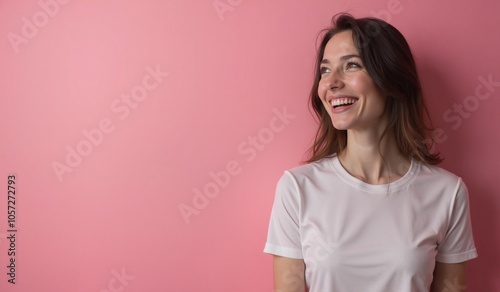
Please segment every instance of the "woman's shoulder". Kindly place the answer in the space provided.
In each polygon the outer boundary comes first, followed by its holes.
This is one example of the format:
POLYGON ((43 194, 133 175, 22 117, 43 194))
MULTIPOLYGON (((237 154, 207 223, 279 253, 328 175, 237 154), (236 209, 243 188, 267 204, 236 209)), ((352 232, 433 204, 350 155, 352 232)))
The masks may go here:
POLYGON ((332 164, 334 157, 327 157, 316 161, 307 163, 297 166, 285 170, 278 182, 278 190, 297 190, 299 189, 303 191, 313 185, 318 186, 327 181, 331 181, 335 178, 335 174, 333 164, 332 164))
POLYGON ((332 163, 336 156, 330 156, 318 160, 313 162, 306 163, 286 170, 285 173, 290 173, 293 177, 297 178, 312 177, 316 177, 321 174, 331 173, 333 167, 332 163))
POLYGON ((440 166, 424 164, 419 162, 416 162, 419 166, 420 169, 418 173, 418 177, 425 180, 439 182, 443 183, 456 184, 461 181, 461 177, 454 173, 440 166))

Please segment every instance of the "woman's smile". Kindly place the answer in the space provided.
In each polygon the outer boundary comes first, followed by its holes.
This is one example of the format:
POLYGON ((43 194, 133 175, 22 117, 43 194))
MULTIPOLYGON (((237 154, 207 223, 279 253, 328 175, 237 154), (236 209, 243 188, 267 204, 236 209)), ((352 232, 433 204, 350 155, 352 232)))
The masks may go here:
POLYGON ((332 114, 336 114, 344 112, 348 110, 353 107, 354 104, 358 101, 358 97, 349 96, 341 95, 343 96, 339 96, 335 97, 333 96, 327 99, 329 104, 331 105, 331 109, 330 110, 332 114))

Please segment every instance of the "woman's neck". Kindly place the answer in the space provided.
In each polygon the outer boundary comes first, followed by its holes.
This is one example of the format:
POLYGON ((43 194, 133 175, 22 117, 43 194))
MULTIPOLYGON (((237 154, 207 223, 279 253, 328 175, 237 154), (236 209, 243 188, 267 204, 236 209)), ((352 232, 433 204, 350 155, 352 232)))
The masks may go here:
POLYGON ((386 184, 394 181, 402 177, 408 170, 410 166, 410 159, 401 155, 396 143, 393 135, 389 133, 383 136, 382 140, 380 141, 381 134, 377 135, 368 132, 362 133, 351 130, 348 130, 347 146, 338 156, 341 163, 348 172, 355 177, 370 184, 386 184))

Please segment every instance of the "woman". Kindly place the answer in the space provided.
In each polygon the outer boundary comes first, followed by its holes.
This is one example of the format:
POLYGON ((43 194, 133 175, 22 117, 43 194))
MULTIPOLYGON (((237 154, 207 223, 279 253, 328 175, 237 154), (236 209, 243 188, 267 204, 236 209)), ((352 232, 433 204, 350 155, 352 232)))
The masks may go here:
POLYGON ((436 166, 441 160, 438 154, 431 153, 425 142, 429 131, 424 120, 425 109, 420 82, 409 46, 399 31, 384 21, 373 18, 354 18, 346 13, 333 18, 333 26, 324 34, 318 53, 316 75, 310 98, 320 123, 308 163, 285 172, 278 183, 269 228, 269 233, 264 251, 274 255, 275 292, 303 291, 324 292, 356 292, 465 291, 465 262, 477 256, 472 235, 469 213, 467 188, 459 177, 436 166))

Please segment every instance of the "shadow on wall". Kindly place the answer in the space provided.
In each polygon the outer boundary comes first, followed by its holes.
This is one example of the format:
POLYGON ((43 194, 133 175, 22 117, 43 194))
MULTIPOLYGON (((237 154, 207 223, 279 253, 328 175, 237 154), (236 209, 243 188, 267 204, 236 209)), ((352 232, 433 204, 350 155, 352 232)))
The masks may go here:
MULTIPOLYGON (((467 111, 471 113, 481 107, 486 100, 480 96, 476 97, 478 91, 474 89, 482 84, 480 93, 484 95, 489 94, 491 96, 500 95, 500 88, 495 89, 487 84, 489 72, 477 72, 477 85, 471 88, 471 93, 460 92, 457 86, 453 86, 458 80, 452 80, 450 74, 439 69, 435 64, 440 64, 439 60, 433 60, 432 56, 427 56, 417 61, 420 76, 424 89, 424 95, 434 127, 437 127, 433 134, 436 141, 436 148, 445 158, 445 164, 444 168, 462 177, 468 188, 471 214, 475 242, 479 257, 471 261, 467 266, 468 282, 468 289, 472 291, 495 291, 497 278, 500 273, 500 253, 498 236, 494 235, 500 229, 500 225, 495 219, 500 212, 493 199, 493 183, 488 181, 468 166, 458 161, 459 158, 474 155, 465 143, 457 143, 450 145, 449 136, 458 136, 465 141, 469 139, 477 139, 474 134, 461 127, 463 123, 467 123, 466 119, 459 120, 467 111), (444 110, 436 110, 435 104, 446 105, 444 110), (463 108, 453 106, 461 101, 463 108), (474 108, 478 103, 482 105, 474 108), (457 161, 450 161, 455 158, 457 161), (462 113, 458 113, 461 109, 462 113)), ((484 136, 476 142, 486 144, 484 136)), ((479 162, 472 167, 479 167, 479 162)))
POLYGON ((500 213, 499 208, 495 205, 495 201, 491 200, 494 188, 484 188, 479 180, 469 179, 468 182, 470 193, 472 194, 470 198, 471 210, 475 241, 479 256, 476 260, 472 261, 468 268, 468 272, 470 281, 471 291, 496 291, 497 284, 495 282, 500 274, 500 268, 498 263, 500 262, 500 250, 498 249, 500 242, 497 236, 492 236, 492 233, 497 233, 500 228, 498 221, 493 219, 495 215, 500 213))

